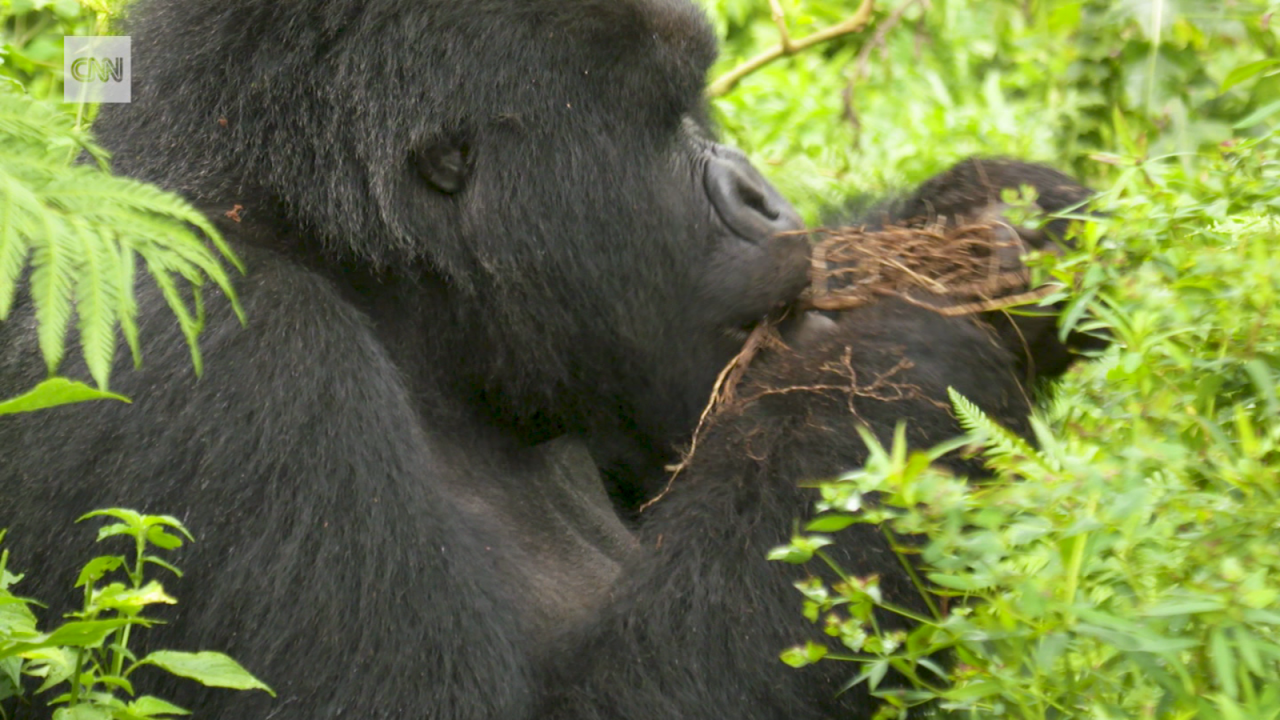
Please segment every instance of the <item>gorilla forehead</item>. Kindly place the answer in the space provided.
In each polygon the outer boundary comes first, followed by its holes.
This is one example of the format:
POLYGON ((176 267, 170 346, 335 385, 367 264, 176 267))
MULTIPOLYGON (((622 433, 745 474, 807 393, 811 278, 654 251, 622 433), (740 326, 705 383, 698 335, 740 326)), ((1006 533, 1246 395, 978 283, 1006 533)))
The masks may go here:
MULTIPOLYGON (((335 87, 329 99, 362 95, 371 73, 386 71, 408 97, 427 87, 434 97, 465 96, 480 104, 493 96, 509 97, 513 87, 535 80, 543 92, 582 85, 582 78, 591 73, 610 73, 648 82, 646 103, 667 92, 678 93, 686 104, 700 94, 717 46, 705 15, 687 0, 348 0, 261 2, 254 0, 142 0, 140 33, 185 42, 186 53, 150 53, 164 56, 167 66, 150 69, 163 75, 181 74, 186 63, 204 66, 206 75, 226 72, 231 87, 249 84, 252 88, 287 93, 288 88, 272 87, 278 80, 291 80, 295 91, 311 91, 312 85, 335 87), (482 75, 486 83, 441 84, 442 79, 477 80, 482 75), (342 81, 363 81, 342 91, 342 81)), ((613 85, 613 94, 621 96, 627 88, 613 85)))

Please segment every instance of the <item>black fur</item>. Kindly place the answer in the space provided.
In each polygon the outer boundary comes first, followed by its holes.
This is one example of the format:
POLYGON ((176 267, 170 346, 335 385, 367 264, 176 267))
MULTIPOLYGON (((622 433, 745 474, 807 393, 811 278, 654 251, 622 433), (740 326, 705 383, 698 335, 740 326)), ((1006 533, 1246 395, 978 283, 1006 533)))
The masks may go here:
MULTIPOLYGON (((703 16, 683 0, 139 0, 132 23, 137 84, 132 106, 105 108, 96 128, 121 171, 183 192, 217 220, 251 271, 238 285, 248 328, 214 295, 202 344, 207 374, 196 380, 177 326, 150 282, 139 283, 143 366, 135 371, 121 349, 112 385, 135 403, 76 406, 0 419, 0 526, 9 526, 14 567, 31 571, 20 591, 53 602, 46 619, 76 605, 75 570, 94 553, 92 528, 71 525, 82 512, 110 505, 177 514, 198 537, 174 559, 187 573, 165 583, 181 602, 134 647, 228 651, 281 695, 210 690, 143 669, 134 685, 219 720, 358 718, 802 718, 868 711, 858 692, 833 699, 844 674, 821 667, 792 674, 775 655, 807 630, 790 583, 794 570, 762 560, 808 510, 810 499, 795 483, 851 468, 866 456, 852 427, 865 421, 881 432, 907 417, 920 444, 956 433, 953 419, 933 402, 951 384, 1015 427, 1028 413, 1014 352, 982 325, 888 304, 853 312, 799 355, 779 353, 758 370, 745 389, 847 378, 822 366, 851 348, 850 365, 869 380, 906 357, 916 364, 900 376, 920 391, 891 403, 840 394, 771 394, 718 421, 694 464, 634 534, 614 513, 602 479, 625 504, 653 495, 675 442, 689 435, 717 372, 741 345, 742 328, 801 291, 807 262, 802 241, 772 236, 795 225, 793 213, 735 152, 708 140, 702 91, 714 44, 703 16)), ((28 302, 0 328, 0 398, 22 392, 43 378, 28 302)), ((881 569, 889 560, 877 538, 862 533, 837 550, 848 567, 881 569)), ((887 592, 905 594, 901 579, 887 578, 887 592)))
MULTIPOLYGON (((0 419, 0 525, 9 527, 14 566, 31 572, 21 591, 52 602, 47 621, 76 604, 75 571, 94 553, 92 528, 72 524, 85 511, 115 505, 178 515, 198 537, 174 559, 187 573, 165 583, 181 601, 162 627, 135 635, 139 654, 152 647, 227 651, 281 694, 213 691, 145 669, 132 678, 139 689, 221 720, 351 718, 529 718, 537 693, 533 678, 554 637, 598 605, 635 543, 602 490, 600 467, 623 483, 660 472, 678 438, 687 436, 718 371, 740 345, 742 327, 796 296, 805 283, 805 241, 773 235, 798 226, 794 213, 739 156, 707 138, 703 89, 715 42, 703 15, 684 0, 142 0, 131 9, 136 82, 133 105, 105 107, 95 128, 121 171, 184 193, 216 219, 250 269, 237 288, 250 322, 244 328, 214 295, 202 344, 207 372, 197 381, 176 323, 150 282, 139 283, 143 364, 136 372, 121 349, 112 385, 135 403, 77 406, 0 419)), ((0 398, 26 390, 43 377, 27 303, 0 328, 0 398)))
MULTIPOLYGON (((866 425, 887 444, 898 421, 907 420, 909 442, 920 448, 963 434, 941 399, 950 385, 1015 430, 1026 431, 1030 406, 1016 370, 1016 361, 989 326, 969 318, 948 318, 897 300, 843 313, 837 326, 809 348, 775 351, 752 369, 738 393, 740 405, 715 418, 670 493, 649 509, 639 535, 647 554, 630 564, 614 594, 616 598, 566 660, 546 717, 559 719, 675 720, 685 718, 785 719, 870 718, 877 705, 861 686, 839 696, 838 692, 857 670, 845 663, 823 663, 796 671, 779 662, 778 652, 805 639, 824 639, 801 614, 801 597, 792 586, 806 571, 763 559, 770 549, 788 541, 798 519, 811 515, 815 494, 798 486, 801 481, 829 478, 863 465, 868 455, 856 427, 866 425)), ((877 528, 859 525, 836 535, 839 543, 827 549, 844 568, 858 576, 879 572, 886 599, 925 614, 926 607, 877 528)), ((952 457, 950 464, 964 474, 981 472, 977 463, 952 457)), ((885 629, 901 626, 901 618, 886 618, 885 629)))
MULTIPOLYGON (((1034 387, 1063 373, 1074 354, 1058 340, 1053 317, 1009 319, 1003 315, 949 317, 895 298, 827 317, 811 316, 791 336, 806 338, 791 349, 775 349, 756 361, 736 393, 737 403, 712 418, 684 470, 643 519, 639 534, 643 553, 626 566, 611 603, 589 625, 564 642, 569 649, 548 685, 557 690, 546 703, 546 716, 558 720, 681 720, 689 718, 788 720, 871 718, 878 706, 864 685, 838 693, 858 668, 834 661, 792 671, 778 660, 779 651, 807 639, 832 642, 800 615, 801 597, 792 586, 808 572, 824 573, 821 563, 806 569, 763 560, 770 549, 786 543, 800 520, 810 515, 816 495, 799 487, 802 482, 834 477, 863 465, 869 455, 856 429, 867 426, 887 446, 898 422, 907 421, 907 439, 915 448, 926 448, 963 434, 950 410, 946 389, 953 387, 1011 430, 1028 437, 1034 387)), ((1009 161, 970 160, 925 183, 904 202, 881 207, 868 224, 887 223, 931 213, 955 222, 1000 212, 1000 187, 1036 186, 1047 211, 1062 209, 1054 197, 1083 201, 1090 193, 1076 182, 1047 168, 1009 161)), ((858 525, 835 536, 838 543, 825 549, 847 571, 859 577, 879 573, 885 598, 924 615, 929 610, 877 528, 858 525)), ((979 461, 950 455, 942 463, 970 478, 986 474, 979 461)), ((879 618, 884 629, 904 626, 900 615, 879 618)), ((1044 240, 1022 233, 1029 246, 1044 246, 1044 240)))

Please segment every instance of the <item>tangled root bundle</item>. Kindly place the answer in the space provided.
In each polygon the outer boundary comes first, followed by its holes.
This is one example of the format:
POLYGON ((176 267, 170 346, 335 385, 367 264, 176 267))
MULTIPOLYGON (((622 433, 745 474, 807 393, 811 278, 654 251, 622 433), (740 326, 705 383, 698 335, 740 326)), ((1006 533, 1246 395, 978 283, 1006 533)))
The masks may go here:
MULTIPOLYGON (((997 215, 995 219, 952 225, 921 221, 869 230, 864 227, 845 227, 812 231, 819 236, 811 254, 810 287, 801 301, 801 309, 845 312, 892 296, 947 316, 962 316, 994 311, 1038 300, 1057 290, 1052 286, 1029 291, 1030 273, 1021 258, 1030 248, 1017 231, 997 215)), ((695 452, 708 419, 734 403, 737 387, 760 351, 783 346, 775 318, 758 324, 739 353, 718 375, 711 398, 702 413, 690 445, 681 462, 667 469, 672 472, 667 489, 640 508, 644 510, 662 498, 695 452)))
POLYGON ((861 226, 819 230, 820 239, 813 248, 810 287, 803 304, 810 309, 836 311, 852 309, 888 296, 898 297, 946 315, 963 315, 996 310, 1046 297, 1053 287, 1027 293, 1030 276, 1020 257, 1029 249, 1012 226, 998 220, 953 226, 919 223, 868 230, 861 226))

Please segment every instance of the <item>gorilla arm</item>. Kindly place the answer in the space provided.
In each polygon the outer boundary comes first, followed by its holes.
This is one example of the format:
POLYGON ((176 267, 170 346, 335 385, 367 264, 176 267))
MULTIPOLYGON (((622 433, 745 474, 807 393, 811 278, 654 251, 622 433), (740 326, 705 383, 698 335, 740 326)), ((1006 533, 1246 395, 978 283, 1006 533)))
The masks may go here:
MULTIPOLYGON (((454 466, 417 415, 398 372, 374 338, 366 318, 340 298, 326 281, 291 262, 240 249, 253 272, 238 289, 250 323, 243 328, 222 297, 207 297, 209 314, 201 342, 207 370, 197 382, 179 328, 151 283, 140 283, 141 368, 116 367, 113 389, 134 399, 133 404, 90 403, 0 420, 0 486, 15 566, 30 572, 22 591, 55 602, 49 617, 76 604, 70 592, 80 563, 93 556, 92 529, 73 525, 75 518, 94 508, 120 506, 174 514, 188 524, 197 539, 174 559, 186 575, 161 579, 180 602, 166 624, 135 635, 138 655, 151 647, 226 651, 278 691, 279 697, 201 688, 191 681, 138 673, 137 686, 209 717, 303 720, 344 716, 371 718, 419 716, 428 707, 433 718, 522 718, 531 694, 521 628, 493 574, 476 571, 488 561, 459 504, 441 484, 448 477, 457 485, 489 473, 482 463, 454 466)), ((25 305, 0 327, 0 396, 7 396, 43 373, 25 305)), ((473 446, 474 457, 496 454, 473 446)))
MULTIPOLYGON (((869 717, 876 709, 861 686, 836 697, 850 669, 834 662, 792 671, 778 661, 779 651, 816 633, 800 614, 801 601, 791 584, 802 577, 794 566, 765 561, 767 551, 789 540, 797 518, 808 516, 815 495, 799 487, 800 482, 828 478, 865 464, 867 452, 855 429, 863 424, 887 443, 899 419, 908 421, 908 439, 919 448, 962 434, 944 402, 949 385, 1016 430, 1025 432, 1030 406, 1016 374, 1014 359, 988 327, 970 318, 949 318, 893 300, 843 313, 836 328, 800 353, 784 350, 758 360, 737 392, 739 402, 711 420, 693 456, 668 495, 656 503, 642 525, 643 555, 625 572, 612 604, 587 632, 584 648, 569 654, 546 718, 666 720, 869 717)), ((843 567, 858 574, 880 573, 886 598, 924 612, 923 602, 876 529, 856 525, 840 534, 837 545, 827 549, 843 567)), ((972 474, 982 471, 977 464, 950 458, 955 470, 972 474)))

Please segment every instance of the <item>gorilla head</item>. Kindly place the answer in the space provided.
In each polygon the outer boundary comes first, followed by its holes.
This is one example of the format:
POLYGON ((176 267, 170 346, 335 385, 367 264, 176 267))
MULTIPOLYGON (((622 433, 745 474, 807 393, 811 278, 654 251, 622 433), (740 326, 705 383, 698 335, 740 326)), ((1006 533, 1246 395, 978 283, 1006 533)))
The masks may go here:
MULTIPOLYGON (((237 287, 248 327, 212 292, 201 345, 206 371, 198 381, 162 295, 146 280, 137 284, 142 367, 120 351, 112 380, 133 404, 65 408, 0 420, 0 526, 9 526, 15 565, 31 572, 23 590, 60 608, 73 607, 76 570, 92 554, 91 535, 73 520, 96 507, 128 507, 180 516, 199 540, 175 559, 187 572, 165 585, 183 604, 134 648, 218 649, 234 656, 281 693, 277 701, 139 678, 139 686, 209 717, 296 720, 343 717, 528 718, 546 638, 606 595, 635 541, 602 492, 600 469, 622 484, 658 479, 672 440, 688 434, 719 370, 740 346, 743 327, 799 294, 806 281, 806 241, 777 235, 800 227, 794 212, 737 152, 713 141, 702 93, 715 42, 703 16, 686 0, 139 0, 131 9, 135 85, 132 104, 104 108, 95 128, 120 172, 184 193, 215 219, 249 270, 237 287)), ((34 338, 34 310, 26 300, 0 328, 0 398, 24 391, 45 375, 34 338)))
POLYGON ((685 0, 535 0, 279 2, 154 2, 140 7, 134 28, 138 83, 134 107, 105 110, 97 129, 116 151, 119 169, 186 192, 217 210, 241 203, 260 240, 330 271, 339 268, 363 304, 384 308, 394 291, 394 317, 380 317, 436 375, 499 422, 536 441, 567 430, 619 429, 649 444, 683 434, 716 372, 741 340, 740 330, 801 290, 805 263, 803 238, 774 239, 801 226, 795 212, 737 151, 715 143, 707 127, 702 89, 716 46, 704 16, 685 0))

